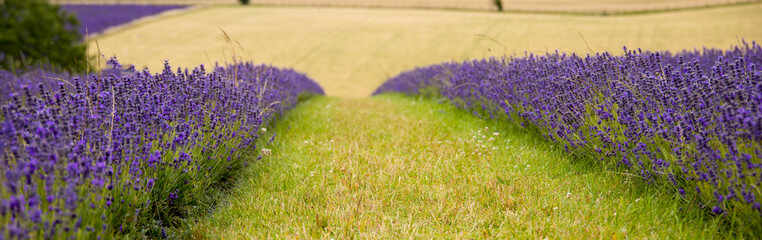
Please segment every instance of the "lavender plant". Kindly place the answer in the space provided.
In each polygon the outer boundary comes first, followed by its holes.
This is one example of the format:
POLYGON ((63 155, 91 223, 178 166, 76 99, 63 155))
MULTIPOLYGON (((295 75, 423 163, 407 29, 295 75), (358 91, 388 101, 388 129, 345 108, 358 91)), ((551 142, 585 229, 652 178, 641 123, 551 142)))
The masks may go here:
POLYGON ((744 44, 729 50, 705 49, 677 53, 633 51, 625 49, 621 56, 604 53, 584 56, 553 53, 541 56, 529 54, 524 57, 503 57, 428 66, 403 73, 387 81, 374 94, 397 92, 443 96, 459 107, 473 111, 476 115, 519 122, 523 125, 536 127, 546 137, 563 145, 569 152, 595 159, 601 163, 639 177, 648 183, 674 187, 676 195, 701 207, 734 225, 758 233, 762 224, 762 160, 762 47, 756 43, 744 44))
MULTIPOLYGON (((35 95, 39 93, 40 89, 38 85, 41 84, 47 89, 56 89, 61 82, 71 85, 71 80, 75 78, 89 80, 88 74, 72 74, 68 72, 55 70, 56 68, 44 65, 39 65, 35 67, 29 67, 25 69, 20 69, 13 71, 9 71, 0 69, 0 78, 2 82, 0 86, 0 102, 5 102, 11 100, 12 94, 20 92, 23 87, 27 87, 31 95, 35 95)), ((113 74, 118 77, 128 70, 110 69, 103 69, 97 75, 109 75, 113 74)))
MULTIPOLYGON (((36 85, 25 85, 37 79, 18 80, 19 84, 0 108, 0 173, 0 239, 51 238, 111 238, 118 236, 147 234, 160 237, 166 234, 164 227, 178 226, 180 220, 202 204, 211 191, 233 176, 248 162, 260 136, 259 129, 284 111, 295 105, 302 94, 323 94, 322 90, 314 81, 295 71, 248 63, 216 68, 210 74, 202 64, 198 68, 173 71, 166 62, 165 67, 159 74, 131 69, 118 74, 90 75, 85 78, 61 79, 52 89, 46 85, 51 81, 44 79, 36 85)), ((121 68, 113 58, 109 63, 121 68)), ((0 74, 5 79, 12 75, 0 74)))

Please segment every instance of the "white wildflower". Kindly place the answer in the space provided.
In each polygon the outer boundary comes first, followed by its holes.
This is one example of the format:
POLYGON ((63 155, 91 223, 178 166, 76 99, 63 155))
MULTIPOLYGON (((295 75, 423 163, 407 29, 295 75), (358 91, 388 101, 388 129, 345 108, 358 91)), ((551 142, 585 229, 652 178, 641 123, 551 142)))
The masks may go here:
POLYGON ((267 128, 263 128, 265 127, 261 128, 262 133, 263 132, 267 132, 267 128))
POLYGON ((271 155, 271 149, 265 149, 267 148, 261 150, 262 155, 271 155))

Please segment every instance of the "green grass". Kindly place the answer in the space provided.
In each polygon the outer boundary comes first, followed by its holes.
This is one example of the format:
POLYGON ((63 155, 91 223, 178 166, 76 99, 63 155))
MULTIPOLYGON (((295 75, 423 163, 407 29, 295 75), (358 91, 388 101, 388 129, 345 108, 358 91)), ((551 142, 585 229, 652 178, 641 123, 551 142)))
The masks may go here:
POLYGON ((272 145, 259 147, 270 149, 273 153, 248 167, 237 185, 214 212, 193 226, 193 237, 218 239, 289 238, 493 238, 650 239, 713 239, 726 236, 718 222, 683 204, 664 189, 646 185, 636 179, 608 171, 588 160, 571 158, 556 146, 514 124, 479 119, 446 103, 439 103, 435 100, 392 95, 361 99, 312 98, 286 114, 270 132, 278 133, 272 145))
POLYGON ((212 65, 216 62, 230 61, 232 55, 257 62, 272 64, 281 67, 292 67, 307 74, 321 84, 328 95, 359 98, 367 96, 388 78, 415 67, 445 62, 515 54, 523 55, 525 51, 538 54, 556 50, 586 54, 592 52, 610 51, 618 55, 624 46, 652 51, 663 50, 675 51, 705 47, 727 48, 738 43, 740 39, 762 41, 762 28, 758 27, 762 19, 762 3, 737 6, 663 13, 620 16, 579 16, 560 14, 540 14, 394 9, 362 9, 236 6, 219 6, 184 12, 123 28, 119 31, 102 35, 89 42, 92 55, 99 50, 108 57, 115 55, 125 64, 136 64, 138 68, 146 66, 160 72, 166 59, 174 66, 192 67, 201 64, 212 65), (224 29, 235 42, 232 46, 226 42, 220 29, 224 29))

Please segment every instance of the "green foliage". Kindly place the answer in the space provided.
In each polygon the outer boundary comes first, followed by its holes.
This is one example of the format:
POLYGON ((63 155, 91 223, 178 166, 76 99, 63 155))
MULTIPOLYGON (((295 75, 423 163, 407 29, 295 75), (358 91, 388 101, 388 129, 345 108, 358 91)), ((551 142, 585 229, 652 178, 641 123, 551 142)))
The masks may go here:
POLYGON ((503 7, 502 0, 493 0, 494 5, 497 7, 498 11, 503 11, 503 7))
POLYGON ((80 42, 81 36, 77 31, 79 23, 75 15, 64 12, 57 6, 49 4, 47 0, 5 0, 0 3, 0 16, 4 19, 0 20, 0 67, 11 70, 27 68, 31 66, 44 65, 69 71, 76 72, 84 70, 87 66, 86 45, 80 42))
POLYGON ((250 1, 248 0, 239 0, 239 2, 243 5, 248 5, 250 1))

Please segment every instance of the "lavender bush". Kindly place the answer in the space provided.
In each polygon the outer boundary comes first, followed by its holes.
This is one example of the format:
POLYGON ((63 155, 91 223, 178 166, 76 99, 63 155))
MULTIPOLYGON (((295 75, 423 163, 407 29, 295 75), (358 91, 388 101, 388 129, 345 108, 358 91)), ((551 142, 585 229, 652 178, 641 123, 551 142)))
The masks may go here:
MULTIPOLYGON (((0 79, 2 79, 0 90, 0 103, 11 100, 12 94, 20 92, 22 87, 27 87, 31 95, 37 95, 40 89, 37 85, 41 84, 47 89, 56 89, 61 82, 67 82, 71 83, 70 80, 74 78, 89 80, 88 74, 72 74, 68 72, 56 70, 49 66, 38 66, 28 68, 23 70, 9 71, 0 69, 0 79)), ((113 74, 117 77, 121 76, 127 70, 107 69, 99 71, 98 75, 109 75, 113 74)))
POLYGON ((535 127, 549 139, 564 145, 567 151, 597 159, 602 163, 641 177, 646 182, 674 187, 676 194, 737 226, 759 232, 762 228, 760 203, 762 199, 762 75, 762 48, 757 43, 745 44, 730 50, 705 49, 678 53, 630 51, 625 48, 624 55, 616 56, 606 53, 584 56, 555 53, 542 56, 530 55, 519 58, 494 58, 456 63, 447 63, 415 69, 388 80, 374 93, 399 92, 414 94, 439 94, 462 108, 473 110, 474 114, 515 121, 535 127))
MULTIPOLYGON (((51 80, 44 79, 36 85, 23 86, 38 79, 19 80, 16 90, 0 108, 0 170, 2 177, 0 192, 0 239, 31 238, 95 238, 145 234, 160 237, 166 234, 164 227, 178 226, 180 220, 202 204, 206 196, 248 163, 260 137, 259 129, 287 109, 296 104, 300 94, 323 94, 322 89, 305 75, 293 71, 248 63, 218 68, 209 74, 203 65, 192 70, 172 70, 168 63, 160 74, 130 70, 118 74, 100 75, 93 74, 84 79, 76 78, 55 82, 55 88, 46 87, 51 80), (36 95, 31 88, 37 88, 36 95)), ((5 80, 9 75, 0 74, 5 80)))
POLYGON ((76 14, 80 22, 79 31, 82 36, 100 33, 109 28, 120 25, 125 24, 140 18, 157 14, 170 10, 185 8, 185 5, 143 5, 121 4, 105 4, 99 5, 77 4, 65 4, 60 6, 62 10, 76 14))

